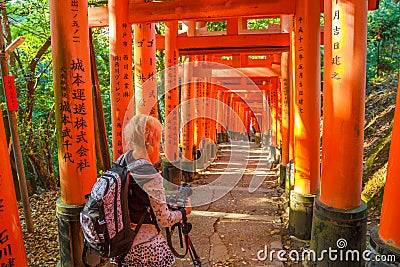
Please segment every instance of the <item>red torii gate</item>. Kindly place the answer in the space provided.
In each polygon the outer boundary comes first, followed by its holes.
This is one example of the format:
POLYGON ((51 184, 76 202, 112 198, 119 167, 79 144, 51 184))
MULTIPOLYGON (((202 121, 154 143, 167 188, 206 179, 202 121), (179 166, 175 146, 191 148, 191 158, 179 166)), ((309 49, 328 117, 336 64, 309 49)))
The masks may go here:
MULTIPOLYGON (((292 14, 297 13, 296 23, 301 23, 299 14, 297 12, 297 4, 301 7, 301 1, 291 2, 290 3, 279 1, 271 3, 263 1, 248 3, 241 1, 232 1, 228 2, 220 0, 221 1, 199 1, 195 3, 189 3, 182 1, 177 1, 146 3, 142 3, 137 1, 125 2, 124 7, 130 10, 127 20, 130 23, 148 23, 156 21, 199 19, 206 20, 224 17, 234 17, 272 15, 292 14), (200 8, 206 6, 207 8, 200 8)), ((184 51, 198 50, 199 51, 189 53, 200 54, 199 50, 212 48, 207 45, 212 41, 217 40, 221 40, 223 47, 218 49, 226 50, 228 42, 232 47, 232 52, 239 53, 245 51, 250 43, 268 39, 268 46, 254 47, 261 50, 271 48, 274 46, 280 47, 274 52, 288 51, 290 37, 289 33, 278 36, 267 35, 251 36, 244 36, 238 32, 231 34, 228 33, 227 38, 219 36, 183 37, 177 36, 175 50, 184 51), (198 47, 190 47, 192 43, 198 44, 198 47), (195 42, 189 42, 195 40, 189 38, 198 38, 195 42), (240 39, 239 44, 234 40, 240 39), (242 45, 245 41, 246 45, 242 45), (186 47, 179 47, 181 45, 186 47)), ((90 20, 91 26, 102 26, 106 25, 108 12, 105 8, 99 8, 90 13, 90 20), (99 12, 94 17, 95 12, 99 12)), ((355 209, 355 213, 360 214, 361 218, 365 213, 365 209, 358 210, 361 206, 357 205, 355 200, 354 205, 338 205, 339 211, 344 217, 349 213, 348 209, 355 209), (339 209, 344 209, 342 214, 339 209)), ((317 202, 316 210, 317 214, 315 216, 319 219, 318 214, 321 210, 325 213, 330 211, 324 210, 326 203, 333 205, 337 202, 331 202, 332 198, 327 197, 323 190, 321 197, 322 202, 317 202)), ((363 17, 352 17, 356 25, 360 25, 361 32, 365 32, 366 28, 366 22, 363 17)), ((277 99, 276 111, 272 118, 281 118, 279 109, 281 105, 281 95, 272 95, 272 97, 277 99)), ((316 247, 316 251, 321 250, 328 245, 317 238, 317 234, 313 243, 316 247)), ((357 4, 357 8, 362 10, 361 14, 366 14, 367 6, 360 1, 354 0, 353 4, 357 4)), ((303 6, 308 7, 312 4, 313 8, 320 6, 321 2, 317 1, 303 1, 303 6)), ((328 32, 325 40, 326 45, 332 44, 333 36, 328 32)), ((305 187, 299 186, 301 195, 308 194, 316 191, 304 191, 305 187)), ((294 103, 295 110, 299 109, 301 114, 301 102, 294 103)), ((354 172, 354 181, 361 181, 361 176, 354 172)), ((356 194, 349 195, 350 198, 361 199, 357 190, 356 194)), ((329 1, 324 1, 329 4, 325 7, 328 13, 332 10, 329 1)), ((357 232, 361 239, 365 234, 362 228, 357 232)), ((358 248, 362 248, 363 244, 355 241, 353 245, 358 248)), ((346 46, 339 49, 338 53, 347 53, 346 46)), ((297 91, 297 97, 300 93, 299 84, 293 84, 297 91)), ((292 50, 292 54, 295 57, 302 55, 297 51, 292 50)), ((352 36, 355 36, 351 29, 347 29, 346 33, 352 36)), ((281 132, 275 126, 276 136, 280 136, 281 132)), ((354 15, 348 10, 343 10, 343 14, 354 15)), ((323 239, 326 241, 335 238, 335 233, 330 233, 331 239, 323 239)), ((364 59, 358 59, 365 64, 365 51, 360 52, 364 55, 364 59)), ((335 226, 329 225, 330 231, 335 232, 335 226)), ((301 66, 292 61, 292 68, 301 66)), ((359 154, 355 153, 355 161, 359 160, 359 154)), ((303 74, 307 78, 311 70, 303 74)), ((376 1, 370 1, 372 6, 376 5, 376 1)), ((336 5, 340 9, 342 3, 338 2, 336 5)), ((318 177, 310 177, 308 179, 318 180, 318 177)), ((361 38, 355 38, 356 42, 360 39, 367 40, 361 36, 361 38)), ((282 121, 278 120, 277 126, 282 125, 282 121)), ((356 107, 355 103, 348 103, 352 107, 356 107)), ((329 153, 333 154, 336 152, 326 149, 329 153)), ((327 192, 334 192, 334 186, 327 192)), ((340 70, 336 73, 343 73, 343 69, 340 70)), ((348 63, 346 67, 353 68, 348 63)), ((329 129, 323 132, 329 134, 329 129)), ((299 214, 300 219, 305 215, 299 214)), ((294 49, 298 48, 298 45, 294 45, 294 49)), ((312 160, 318 162, 317 157, 312 160)), ((156 41, 154 36, 151 42, 156 41)), ((321 182, 324 184, 324 175, 321 182)), ((359 90, 358 95, 364 91, 359 90)), ((279 139, 276 139, 276 147, 279 139)), ((360 75, 361 79, 366 76, 360 75)), ((296 158, 296 151, 293 158, 296 158)), ((308 101, 305 97, 303 101, 308 101)), ((296 116, 293 121, 296 122, 296 116)), ((285 144, 286 150, 288 144, 285 144)), ((328 162, 334 166, 334 163, 328 162)), ((362 109, 361 105, 357 106, 362 109)), ((329 178, 328 182, 333 179, 329 178)), ((361 85, 362 89, 366 89, 361 85)), ((322 223, 327 223, 322 220, 322 223)), ((213 46, 215 50, 215 43, 213 46)), ((300 36, 300 42, 302 37, 300 36)))
MULTIPOLYGON (((298 28, 300 7, 319 6, 324 2, 328 4, 324 7, 327 21, 325 31, 325 47, 331 47, 342 41, 332 34, 332 26, 337 27, 332 10, 339 10, 353 22, 356 28, 342 27, 350 43, 361 48, 355 55, 347 46, 340 47, 335 55, 325 54, 326 59, 351 57, 356 58, 361 65, 365 66, 366 16, 367 6, 365 1, 357 0, 350 1, 358 9, 356 16, 348 9, 343 8, 341 0, 334 3, 327 1, 276 1, 272 2, 260 1, 218 1, 201 0, 193 3, 185 1, 176 1, 145 3, 141 1, 109 1, 109 7, 89 9, 89 24, 86 15, 88 10, 86 1, 62 2, 50 1, 54 68, 55 93, 57 106, 57 126, 60 133, 71 125, 70 134, 59 137, 60 173, 62 196, 57 205, 60 227, 60 238, 67 232, 71 238, 67 240, 61 239, 62 266, 79 266, 81 246, 79 226, 76 216, 84 202, 84 195, 89 192, 95 178, 93 120, 91 113, 67 109, 65 105, 85 107, 89 111, 93 105, 89 91, 89 60, 88 35, 84 29, 109 25, 116 39, 110 39, 113 44, 111 51, 111 73, 118 73, 122 71, 128 76, 126 90, 122 95, 128 98, 132 91, 133 86, 130 80, 132 73, 131 65, 132 57, 129 47, 132 40, 127 25, 160 21, 172 21, 167 27, 171 30, 163 45, 164 38, 155 35, 154 30, 150 26, 146 43, 161 49, 165 47, 172 66, 174 60, 179 55, 201 55, 229 50, 233 54, 232 65, 237 64, 238 55, 248 53, 250 45, 253 51, 279 53, 291 50, 291 56, 286 59, 292 73, 296 75, 295 67, 300 65, 293 59, 301 55, 298 51, 293 51, 300 46, 291 43, 293 31, 298 28), (296 25, 291 29, 291 33, 261 33, 247 34, 239 33, 239 28, 233 29, 228 26, 228 36, 177 36, 176 20, 209 20, 236 17, 247 18, 288 15, 296 14, 296 25), (116 64, 120 54, 125 64, 116 64), (70 24, 72 20, 76 20, 79 29, 70 24), (354 29, 363 34, 356 36, 354 29), (169 38, 177 38, 175 42, 169 38)), ((319 227, 313 228, 312 245, 316 251, 321 251, 332 244, 339 237, 346 238, 355 231, 357 238, 348 241, 351 248, 362 249, 365 236, 365 207, 361 204, 359 191, 346 193, 339 200, 335 195, 350 184, 359 189, 361 178, 359 171, 362 152, 362 128, 359 123, 362 119, 365 73, 346 77, 347 72, 352 73, 356 68, 346 61, 340 66, 333 66, 326 63, 325 82, 329 81, 324 116, 324 120, 333 124, 344 123, 350 127, 357 125, 361 129, 347 130, 348 138, 343 141, 342 146, 336 143, 341 139, 331 133, 330 123, 324 124, 324 135, 326 140, 334 140, 325 142, 323 147, 328 160, 323 161, 322 188, 321 198, 316 200, 314 219, 316 225, 325 225, 328 229, 325 233, 316 232, 319 227), (354 101, 345 106, 357 111, 356 121, 337 117, 328 109, 338 107, 330 105, 330 101, 336 101, 330 90, 340 90, 344 88, 353 96, 354 101), (353 159, 358 169, 350 169, 345 165, 338 166, 335 160, 329 160, 329 156, 337 155, 337 148, 350 146, 350 140, 357 140, 357 145, 343 156, 343 160, 353 159), (349 214, 356 219, 351 228, 341 232, 341 223, 348 220, 349 214), (347 87, 338 78, 338 74, 355 82, 360 88, 347 87), (337 222, 338 227, 325 221, 326 216, 337 222), (346 177, 335 172, 334 168, 346 171, 346 177), (336 209, 331 213, 331 208, 336 209)), ((276 121, 281 115, 280 123, 285 129, 282 133, 283 147, 286 154, 283 165, 303 151, 290 152, 288 145, 293 138, 293 131, 286 132, 297 119, 292 113, 286 114, 287 107, 282 104, 283 114, 278 116, 278 104, 271 119, 276 121)), ((116 89, 119 85, 115 75, 111 79, 113 99, 113 121, 121 121, 121 111, 127 104, 120 104, 118 93, 116 89)), ((270 103, 288 103, 287 99, 288 85, 270 87, 271 90, 284 89, 281 93, 273 96, 276 100, 270 103)), ((317 190, 309 190, 302 184, 297 188, 295 179, 295 192, 304 197, 317 194, 317 190)), ((391 236, 393 229, 385 223, 381 232, 385 240, 395 239, 398 246, 398 238, 391 236)), ((122 148, 122 144, 118 128, 113 133, 113 146, 115 152, 122 148)), ((310 216, 298 213, 299 221, 293 223, 295 234, 298 222, 310 216)), ((300 91, 298 80, 294 79, 293 89, 299 97, 300 91)), ((296 97, 296 103, 292 103, 293 111, 300 111, 301 105, 296 97)), ((378 1, 368 1, 368 8, 376 8, 378 1)), ((275 126, 271 128, 276 131, 275 146, 279 146, 277 136, 281 134, 275 126)), ((312 182, 318 180, 317 176, 302 177, 312 182)), ((175 143, 167 153, 176 154, 175 143)), ((234 25, 240 25, 239 19, 229 20, 234 25)), ((141 52, 136 42, 145 42, 141 40, 136 40, 133 46, 141 52)), ((306 79, 317 82, 305 72, 306 79)), ((319 159, 314 155, 308 164, 313 160, 319 163, 319 159)), ((266 112, 266 102, 259 100, 266 112)), ((150 102, 151 95, 142 97, 150 102)), ((152 73, 150 69, 145 67, 146 74, 152 73)), ((234 108, 233 97, 229 104, 234 108)), ((250 66, 248 59, 242 62, 250 66)), ((303 101, 312 101, 304 96, 303 101)), ((170 100, 176 105, 176 95, 174 100, 170 100)), ((304 116, 299 112, 298 117, 304 116)), ((306 127, 318 126, 314 124, 306 127)), ((298 131, 305 130, 300 127, 298 131)), ((394 183, 388 185, 393 187, 394 183)))

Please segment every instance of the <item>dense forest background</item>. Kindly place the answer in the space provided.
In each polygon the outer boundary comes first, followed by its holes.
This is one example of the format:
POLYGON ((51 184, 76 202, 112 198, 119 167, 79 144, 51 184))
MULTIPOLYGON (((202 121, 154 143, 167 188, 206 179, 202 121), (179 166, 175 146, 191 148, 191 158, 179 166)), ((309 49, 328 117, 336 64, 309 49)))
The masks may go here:
MULTIPOLYGON (((30 193, 37 193, 58 188, 58 174, 56 138, 54 112, 54 101, 49 16, 49 6, 47 0, 11 0, 0 1, 3 20, 5 43, 8 44, 19 36, 25 36, 25 42, 10 54, 9 62, 10 66, 10 74, 14 76, 18 91, 19 109, 18 116, 19 130, 25 165, 26 174, 30 193)), ((379 10, 369 12, 368 21, 367 90, 368 96, 375 96, 374 103, 367 102, 366 133, 377 134, 374 123, 379 122, 381 112, 386 112, 390 130, 377 138, 379 140, 366 151, 365 183, 368 184, 377 172, 381 172, 387 160, 388 145, 390 145, 391 111, 387 111, 388 106, 393 106, 393 110, 400 64, 400 4, 392 0, 379 0, 379 10), (379 155, 383 159, 378 167, 374 163, 379 155), (380 103, 377 96, 384 98, 380 103)), ((109 69, 109 55, 108 28, 93 29, 93 43, 96 56, 99 80, 106 123, 110 127, 109 69)), ((275 20, 252 20, 248 23, 250 28, 259 29, 265 28, 275 20)), ((208 29, 214 31, 223 30, 225 26, 224 22, 207 23, 208 29)), ((157 70, 162 70, 164 66, 163 51, 157 51, 157 70)), ((385 183, 381 181, 380 187, 373 184, 365 200, 371 199, 381 187, 385 183)), ((0 104, 7 122, 6 108, 3 90, 0 90, 0 104)), ((89 6, 95 6, 104 5, 108 1, 89 1, 89 6)), ((163 23, 157 23, 157 33, 163 33, 164 29, 163 23)), ((159 99, 160 113, 163 114, 163 99, 159 99)), ((108 127, 108 138, 112 130, 108 127)), ((164 90, 160 84, 159 90, 164 90)))

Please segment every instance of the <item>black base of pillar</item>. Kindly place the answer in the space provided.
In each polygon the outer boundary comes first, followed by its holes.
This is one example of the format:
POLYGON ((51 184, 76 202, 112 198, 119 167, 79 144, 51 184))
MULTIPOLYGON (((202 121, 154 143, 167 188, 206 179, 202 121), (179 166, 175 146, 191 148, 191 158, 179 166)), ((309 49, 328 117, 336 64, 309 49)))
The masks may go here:
POLYGON ((282 162, 281 157, 281 147, 276 147, 276 152, 274 162, 276 164, 280 164, 282 162))
POLYGON ((182 173, 180 163, 180 161, 171 162, 164 160, 163 159, 162 166, 163 164, 163 169, 162 174, 164 179, 168 181, 165 185, 165 189, 168 191, 169 190, 174 190, 173 185, 180 185, 182 180, 182 173))
POLYGON ((270 147, 270 138, 269 134, 263 133, 261 133, 261 147, 265 149, 266 149, 270 147))
POLYGON ((201 170, 203 170, 205 165, 205 150, 202 148, 201 148, 196 151, 198 151, 197 156, 198 154, 196 161, 196 169, 201 170))
POLYGON ((279 164, 281 162, 280 157, 280 148, 275 146, 270 146, 270 158, 274 164, 279 164))
MULTIPOLYGON (((286 172, 286 176, 285 183, 283 186, 287 195, 290 196, 291 189, 292 191, 294 187, 294 165, 293 163, 289 163, 287 166, 286 172)), ((290 201, 290 197, 289 196, 289 201, 290 201)))
POLYGON ((210 144, 211 154, 211 161, 215 161, 213 160, 217 157, 216 156, 217 147, 215 143, 211 143, 213 144, 210 144))
POLYGON ((258 132, 256 133, 255 134, 255 139, 254 137, 255 143, 258 147, 261 147, 261 136, 262 134, 258 132))
POLYGON ((70 205, 62 203, 61 199, 58 199, 56 205, 56 212, 58 219, 58 229, 59 241, 60 261, 58 266, 63 267, 80 267, 85 266, 82 260, 82 254, 84 245, 83 240, 83 236, 80 224, 79 216, 85 204, 79 205, 70 205))
POLYGON ((276 151, 276 147, 274 146, 270 146, 269 150, 270 152, 270 154, 269 159, 273 162, 271 163, 275 163, 276 151))
POLYGON ((205 147, 205 165, 208 165, 208 162, 212 161, 211 160, 211 144, 206 144, 205 147))
POLYGON ((228 132, 224 132, 226 133, 223 133, 223 141, 224 143, 228 143, 230 141, 230 137, 228 132))
POLYGON ((378 225, 370 231, 370 240, 368 248, 368 251, 370 251, 370 255, 366 255, 366 259, 365 259, 367 267, 395 267, 400 266, 400 248, 394 246, 388 243, 381 239, 378 233, 378 225))
POLYGON ((314 195, 306 195, 298 193, 294 191, 290 191, 290 199, 289 222, 289 233, 297 238, 304 240, 310 240, 311 236, 313 213, 314 195))
POLYGON ((222 133, 218 133, 216 134, 217 144, 223 143, 224 141, 224 135, 223 137, 224 133, 220 132, 222 133))
POLYGON ((194 161, 181 161, 182 177, 182 181, 187 182, 192 182, 194 179, 196 171, 196 162, 194 161))
POLYGON ((281 165, 280 166, 280 171, 279 180, 279 184, 281 188, 285 188, 286 179, 287 175, 287 166, 281 165))
POLYGON ((335 209, 326 205, 320 201, 319 197, 316 197, 314 205, 312 230, 311 235, 311 250, 315 252, 319 260, 310 262, 312 266, 364 266, 362 255, 366 247, 366 234, 367 212, 367 206, 363 201, 360 207, 352 210, 343 210, 335 209), (336 258, 329 256, 329 251, 336 250, 336 253, 332 253, 336 258))
POLYGON ((287 173, 287 181, 289 181, 285 184, 287 184, 288 191, 293 190, 294 186, 295 174, 295 165, 291 160, 288 166, 287 173))

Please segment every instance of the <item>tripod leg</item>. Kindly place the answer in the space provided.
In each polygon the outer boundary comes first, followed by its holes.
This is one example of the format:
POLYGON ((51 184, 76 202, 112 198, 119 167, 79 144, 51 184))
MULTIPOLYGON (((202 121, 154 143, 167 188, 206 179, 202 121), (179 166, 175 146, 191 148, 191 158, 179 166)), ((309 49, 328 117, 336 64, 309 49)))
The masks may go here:
POLYGON ((180 242, 180 247, 183 248, 184 246, 182 232, 182 228, 180 224, 178 227, 178 231, 180 242))
POLYGON ((188 235, 188 240, 189 250, 190 256, 192 260, 194 266, 197 267, 201 267, 201 263, 200 258, 197 253, 192 242, 191 241, 190 237, 188 235))

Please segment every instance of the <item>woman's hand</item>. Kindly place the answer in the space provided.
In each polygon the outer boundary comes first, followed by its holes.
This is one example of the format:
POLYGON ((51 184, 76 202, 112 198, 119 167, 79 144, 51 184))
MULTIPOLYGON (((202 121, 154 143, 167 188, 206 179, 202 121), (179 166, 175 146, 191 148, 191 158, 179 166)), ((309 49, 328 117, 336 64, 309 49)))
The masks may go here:
POLYGON ((188 196, 186 203, 185 210, 187 215, 190 214, 192 210, 192 205, 191 200, 188 196))

